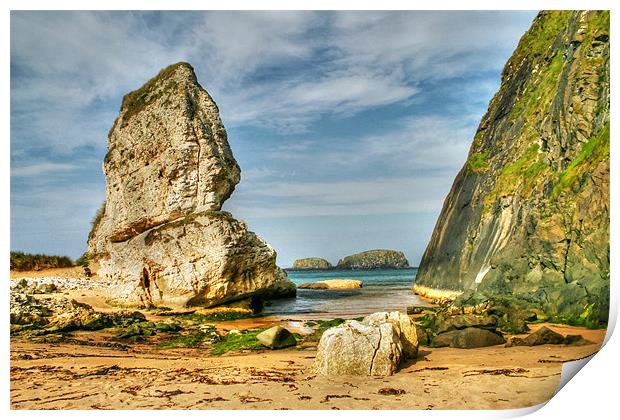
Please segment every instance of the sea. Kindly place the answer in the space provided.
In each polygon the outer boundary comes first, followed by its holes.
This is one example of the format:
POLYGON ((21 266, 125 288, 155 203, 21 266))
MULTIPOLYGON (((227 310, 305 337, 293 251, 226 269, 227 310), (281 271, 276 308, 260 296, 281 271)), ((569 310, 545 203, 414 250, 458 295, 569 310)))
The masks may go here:
POLYGON ((361 289, 326 290, 306 289, 298 289, 296 298, 282 299, 266 303, 264 314, 295 319, 330 319, 338 317, 347 319, 359 317, 380 311, 397 311, 405 312, 407 307, 413 305, 425 306, 429 304, 413 294, 412 289, 417 271, 417 268, 395 269, 306 271, 287 271, 289 279, 298 285, 309 282, 332 279, 354 279, 362 281, 363 285, 361 289))

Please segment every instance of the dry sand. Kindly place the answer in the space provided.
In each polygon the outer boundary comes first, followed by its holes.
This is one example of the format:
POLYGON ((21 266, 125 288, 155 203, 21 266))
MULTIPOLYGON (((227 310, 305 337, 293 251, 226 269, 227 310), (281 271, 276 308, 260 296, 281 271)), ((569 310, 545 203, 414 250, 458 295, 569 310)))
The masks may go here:
MULTIPOLYGON (((586 357, 598 351, 606 331, 545 324, 561 334, 581 334, 594 344, 579 346, 554 345, 531 347, 509 347, 497 346, 474 349, 431 348, 421 347, 418 359, 405 365, 392 377, 316 377, 309 369, 316 354, 316 343, 306 343, 297 349, 250 351, 220 356, 210 356, 208 347, 159 350, 148 344, 132 344, 127 348, 111 346, 110 332, 74 332, 74 339, 58 343, 34 343, 23 338, 11 337, 11 367, 10 396, 12 409, 351 409, 502 409, 527 407, 547 401, 557 389, 563 362, 586 357)), ((303 324, 270 317, 214 323, 220 331, 250 328, 280 324, 301 332, 303 324)), ((93 305, 96 310, 112 310, 95 291, 69 291, 71 296, 93 305)), ((544 324, 530 326, 534 331, 544 324)))

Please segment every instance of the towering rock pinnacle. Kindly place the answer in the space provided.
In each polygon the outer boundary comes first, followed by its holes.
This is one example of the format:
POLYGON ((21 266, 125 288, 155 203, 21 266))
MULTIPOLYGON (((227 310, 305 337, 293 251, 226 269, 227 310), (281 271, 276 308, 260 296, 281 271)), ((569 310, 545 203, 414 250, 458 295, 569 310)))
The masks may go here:
POLYGON ((609 305, 609 11, 552 11, 539 13, 503 70, 501 87, 491 102, 474 138, 466 164, 458 174, 450 191, 422 260, 416 280, 417 290, 440 289, 447 291, 476 291, 488 294, 510 294, 543 308, 549 315, 568 318, 587 317, 606 320, 609 305))
POLYGON ((220 211, 224 201, 229 198, 240 179, 240 169, 232 154, 216 103, 198 83, 192 67, 186 63, 177 63, 166 68, 140 88, 124 97, 119 115, 109 133, 108 152, 104 161, 104 172, 106 176, 106 198, 104 212, 89 237, 89 254, 96 256, 100 264, 99 274, 118 280, 118 286, 112 293, 118 300, 181 306, 189 304, 214 305, 255 295, 294 295, 294 286, 275 264, 275 251, 228 213, 220 211))

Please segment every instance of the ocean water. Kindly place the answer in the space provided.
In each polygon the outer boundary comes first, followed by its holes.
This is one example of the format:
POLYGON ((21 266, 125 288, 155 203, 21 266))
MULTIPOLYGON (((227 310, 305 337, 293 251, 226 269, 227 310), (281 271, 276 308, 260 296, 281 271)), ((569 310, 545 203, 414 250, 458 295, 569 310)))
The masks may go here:
POLYGON ((268 303, 265 308, 265 313, 269 315, 275 315, 299 319, 329 319, 337 317, 350 318, 367 315, 374 312, 399 310, 405 312, 407 306, 428 304, 412 293, 412 288, 417 270, 417 268, 394 270, 388 269, 382 270, 304 271, 294 271, 288 272, 289 279, 298 285, 308 282, 331 279, 355 279, 363 281, 362 289, 336 290, 322 290, 298 289, 296 298, 282 299, 268 303))

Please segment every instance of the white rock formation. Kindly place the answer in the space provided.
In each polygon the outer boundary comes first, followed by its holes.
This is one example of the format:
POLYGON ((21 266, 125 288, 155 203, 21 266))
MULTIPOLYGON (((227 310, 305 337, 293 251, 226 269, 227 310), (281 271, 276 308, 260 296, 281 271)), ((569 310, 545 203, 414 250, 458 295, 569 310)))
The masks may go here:
POLYGON ((418 349, 418 339, 416 329, 410 318, 408 316, 397 311, 391 312, 378 312, 365 317, 362 322, 369 325, 380 325, 383 323, 388 322, 393 324, 396 330, 402 345, 403 351, 403 356, 408 359, 414 359, 417 357, 418 349))
POLYGON ((100 262, 98 274, 115 283, 110 289, 111 297, 124 303, 138 303, 179 307, 191 305, 213 306, 254 296, 274 297, 295 295, 295 286, 275 263, 276 253, 268 244, 247 229, 246 225, 220 209, 222 204, 232 193, 240 178, 240 170, 232 154, 216 104, 198 82, 191 66, 186 63, 177 63, 165 69, 139 89, 125 96, 117 119, 109 134, 108 153, 105 159, 106 191, 105 211, 89 236, 89 254, 100 262))
POLYGON ((398 369, 402 353, 402 347, 397 330, 392 323, 388 322, 377 325, 370 325, 352 320, 339 326, 328 329, 323 334, 320 341, 316 358, 313 367, 315 373, 323 375, 369 375, 386 376, 394 374, 398 369))

